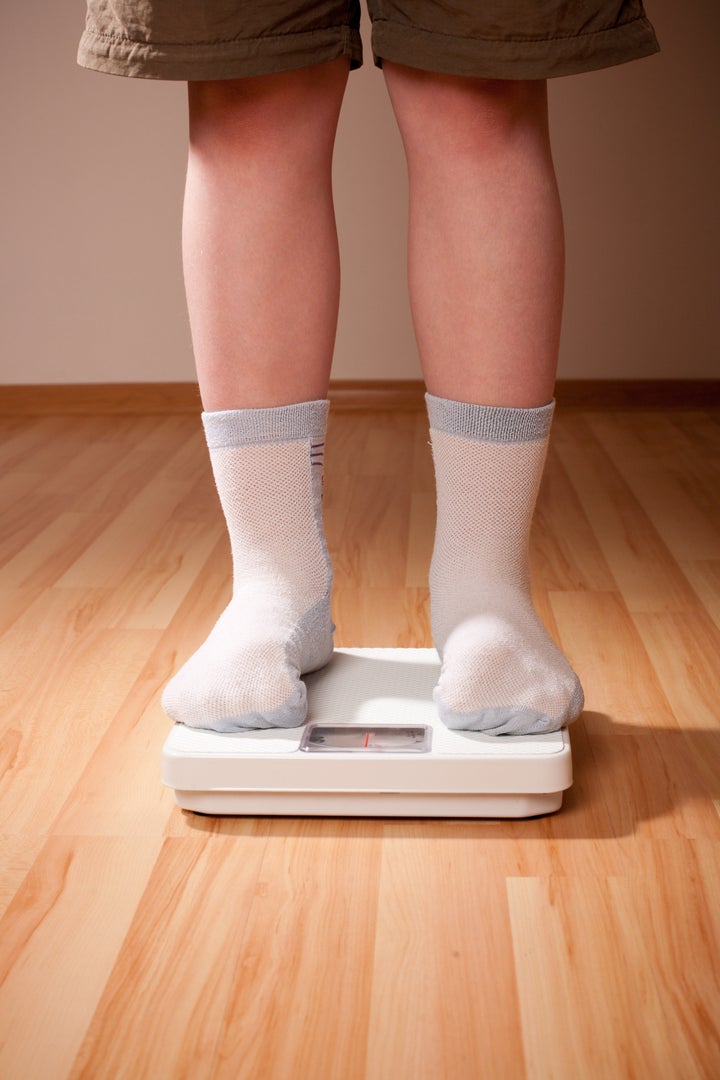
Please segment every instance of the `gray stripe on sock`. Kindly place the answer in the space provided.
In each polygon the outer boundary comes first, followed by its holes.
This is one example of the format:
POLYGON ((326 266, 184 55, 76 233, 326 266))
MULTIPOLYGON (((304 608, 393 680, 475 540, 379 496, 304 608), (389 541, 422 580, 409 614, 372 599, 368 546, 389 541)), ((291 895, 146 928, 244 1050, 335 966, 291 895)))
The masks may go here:
POLYGON ((451 434, 480 441, 495 442, 531 442, 544 440, 549 433, 555 405, 554 400, 544 406, 532 408, 515 408, 477 405, 445 399, 426 394, 426 402, 431 428, 451 434))
POLYGON ((322 438, 325 433, 330 401, 323 399, 284 406, 266 408, 202 412, 202 420, 209 449, 260 442, 283 442, 311 438, 322 438))

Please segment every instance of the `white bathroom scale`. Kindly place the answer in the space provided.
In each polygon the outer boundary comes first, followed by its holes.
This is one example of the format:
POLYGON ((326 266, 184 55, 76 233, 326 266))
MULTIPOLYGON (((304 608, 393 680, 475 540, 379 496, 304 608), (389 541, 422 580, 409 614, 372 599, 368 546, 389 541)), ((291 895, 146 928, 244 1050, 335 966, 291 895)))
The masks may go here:
POLYGON ((564 792, 572 783, 571 749, 567 731, 528 736, 494 736, 449 730, 439 719, 431 696, 441 667, 435 649, 338 648, 326 668, 304 677, 308 694, 308 720, 301 728, 258 730, 226 734, 174 724, 162 753, 162 783, 174 789, 177 803, 184 809, 211 815, 362 816, 394 817, 519 818, 550 813, 560 809, 564 792))

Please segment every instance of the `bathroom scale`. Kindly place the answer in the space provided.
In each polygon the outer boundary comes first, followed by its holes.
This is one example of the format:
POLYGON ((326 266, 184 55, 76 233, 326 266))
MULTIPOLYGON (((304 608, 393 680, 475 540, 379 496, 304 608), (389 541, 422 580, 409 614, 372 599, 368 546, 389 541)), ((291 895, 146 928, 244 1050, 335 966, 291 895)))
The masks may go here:
POLYGON ((497 736, 448 729, 438 718, 432 696, 441 665, 435 649, 387 648, 340 648, 322 670, 304 676, 308 699, 308 720, 301 728, 254 730, 226 734, 174 724, 162 751, 162 781, 175 791, 176 802, 184 809, 210 815, 240 815, 519 818, 551 813, 561 808, 563 793, 572 783, 571 751, 567 728, 550 734, 497 736))

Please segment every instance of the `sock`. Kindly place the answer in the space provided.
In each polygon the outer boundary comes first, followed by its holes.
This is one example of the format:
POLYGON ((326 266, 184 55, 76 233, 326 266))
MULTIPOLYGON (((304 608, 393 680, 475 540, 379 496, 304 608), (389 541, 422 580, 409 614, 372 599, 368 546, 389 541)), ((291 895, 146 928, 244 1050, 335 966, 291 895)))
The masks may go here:
POLYGON ((545 460, 554 405, 524 409, 479 406, 426 395, 437 488, 437 526, 430 572, 431 616, 434 641, 443 662, 434 697, 441 719, 452 729, 484 731, 489 734, 533 734, 555 731, 579 716, 585 702, 579 680, 534 610, 530 593, 529 552, 530 527, 545 460))
POLYGON ((334 627, 330 609, 332 571, 324 535, 321 504, 324 442, 329 402, 321 400, 274 408, 203 412, 202 418, 216 484, 229 531, 233 569, 233 596, 208 638, 165 687, 161 703, 171 718, 187 725, 228 732, 245 729, 301 726, 306 718, 306 688, 299 675, 321 668, 332 656, 334 627))

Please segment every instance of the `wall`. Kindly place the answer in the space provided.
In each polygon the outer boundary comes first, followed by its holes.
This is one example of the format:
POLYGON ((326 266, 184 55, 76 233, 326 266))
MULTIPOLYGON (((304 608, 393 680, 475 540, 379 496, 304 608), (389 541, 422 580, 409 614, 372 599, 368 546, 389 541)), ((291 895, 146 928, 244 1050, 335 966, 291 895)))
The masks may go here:
MULTIPOLYGON (((174 381, 194 378, 180 262, 180 219, 184 178, 186 126, 185 84, 119 78, 87 71, 74 64, 85 4, 28 0, 3 12, 0 40, 0 107, 3 127, 1 288, 4 311, 0 331, 0 382, 11 383, 174 381)), ((612 69, 550 81, 553 146, 565 212, 569 269, 559 375, 574 378, 712 377, 720 374, 718 281, 720 152, 717 130, 720 72, 720 8, 711 0, 648 0, 647 8, 664 50, 658 55, 612 69)), ((419 378, 405 282, 406 176, 402 148, 380 71, 371 64, 368 20, 364 14, 365 66, 351 75, 340 123, 334 163, 336 206, 342 253, 343 285, 334 370, 335 378, 419 378)))

